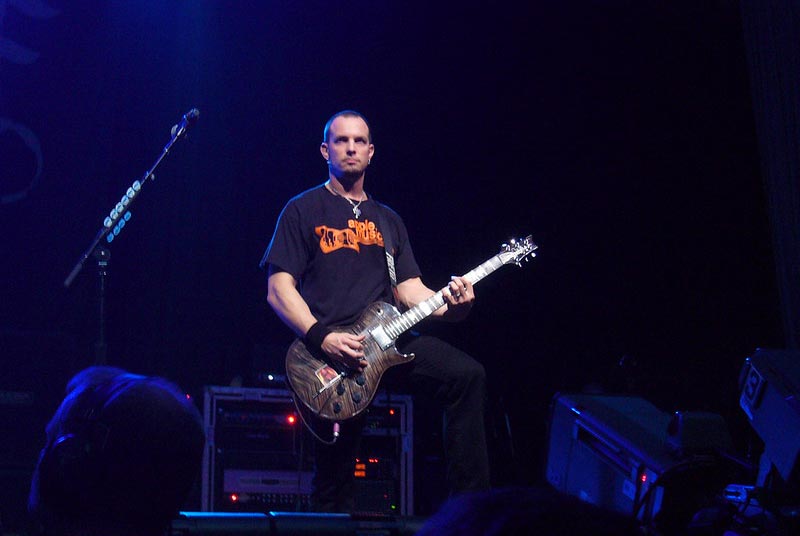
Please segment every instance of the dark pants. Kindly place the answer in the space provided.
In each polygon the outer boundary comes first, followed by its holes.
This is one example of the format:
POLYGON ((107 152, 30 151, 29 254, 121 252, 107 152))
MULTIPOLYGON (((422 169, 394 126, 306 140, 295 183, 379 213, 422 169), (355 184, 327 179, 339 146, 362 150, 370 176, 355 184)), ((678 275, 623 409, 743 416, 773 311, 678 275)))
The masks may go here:
MULTIPOLYGON (((489 467, 484 424, 484 413, 486 394, 486 382, 484 367, 472 357, 439 339, 427 336, 415 336, 403 340, 398 349, 406 353, 413 353, 417 356, 411 363, 391 368, 385 375, 383 382, 405 392, 430 394, 444 411, 444 448, 447 467, 447 485, 451 494, 489 488, 489 467)), ((342 423, 339 440, 332 447, 315 441, 316 472, 313 483, 312 506, 314 510, 325 512, 351 512, 354 508, 354 461, 359 449, 364 418, 360 416, 342 423)))

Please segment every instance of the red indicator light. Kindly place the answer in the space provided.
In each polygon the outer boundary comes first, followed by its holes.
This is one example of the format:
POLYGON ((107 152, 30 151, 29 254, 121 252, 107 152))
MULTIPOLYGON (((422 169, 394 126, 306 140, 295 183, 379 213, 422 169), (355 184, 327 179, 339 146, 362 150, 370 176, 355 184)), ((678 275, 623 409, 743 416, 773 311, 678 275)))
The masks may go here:
POLYGON ((640 477, 641 482, 644 483, 647 481, 647 476, 644 472, 640 477))
POLYGON ((354 471, 354 476, 357 478, 365 478, 366 476, 366 472, 364 471, 354 471))
POLYGON ((389 415, 394 415, 395 413, 395 411, 392 407, 389 411, 389 415))
POLYGON ((236 494, 231 494, 230 497, 231 502, 237 502, 239 499, 238 495, 236 494))
POLYGON ((377 458, 369 458, 368 461, 370 463, 374 463, 372 464, 379 463, 379 459, 377 458))
POLYGON ((293 415, 288 415, 286 421, 290 424, 294 424, 296 421, 296 417, 293 415))

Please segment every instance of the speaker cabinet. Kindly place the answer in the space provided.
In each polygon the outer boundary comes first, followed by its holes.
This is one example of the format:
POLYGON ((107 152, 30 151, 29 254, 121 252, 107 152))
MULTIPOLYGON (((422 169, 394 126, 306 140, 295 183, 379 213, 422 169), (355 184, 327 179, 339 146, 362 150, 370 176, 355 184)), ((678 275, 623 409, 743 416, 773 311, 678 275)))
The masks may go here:
POLYGON ((731 440, 723 420, 719 415, 700 412, 665 413, 643 398, 624 396, 576 394, 558 394, 552 400, 546 473, 546 478, 555 488, 593 504, 635 517, 645 524, 660 524, 662 529, 671 526, 685 527, 692 515, 725 486, 729 477, 722 455, 730 448, 731 440))
POLYGON ((664 489, 651 487, 661 474, 675 462, 665 445, 666 431, 671 417, 643 399, 633 397, 572 394, 559 394, 552 400, 546 478, 555 488, 588 502, 642 518, 655 515, 660 508, 664 489))

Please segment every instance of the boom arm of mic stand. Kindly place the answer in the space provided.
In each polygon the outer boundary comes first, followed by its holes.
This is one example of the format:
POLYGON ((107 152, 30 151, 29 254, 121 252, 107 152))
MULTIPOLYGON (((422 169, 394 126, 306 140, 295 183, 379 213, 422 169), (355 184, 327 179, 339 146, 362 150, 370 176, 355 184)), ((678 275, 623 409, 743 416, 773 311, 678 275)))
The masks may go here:
POLYGON ((102 226, 89 246, 80 258, 64 282, 64 287, 69 287, 82 269, 86 261, 92 254, 104 237, 108 237, 109 242, 119 233, 131 216, 129 208, 148 179, 155 179, 153 172, 163 159, 177 140, 186 132, 186 128, 178 130, 164 147, 155 162, 145 174, 142 180, 136 180, 129 188, 105 219, 102 226))

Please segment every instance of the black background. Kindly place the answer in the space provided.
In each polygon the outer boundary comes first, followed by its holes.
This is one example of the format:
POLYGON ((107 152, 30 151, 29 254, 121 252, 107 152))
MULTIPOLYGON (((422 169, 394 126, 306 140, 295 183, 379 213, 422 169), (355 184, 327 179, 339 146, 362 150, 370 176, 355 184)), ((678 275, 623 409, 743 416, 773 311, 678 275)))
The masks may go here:
MULTIPOLYGON (((493 255, 507 238, 532 234, 540 255, 523 269, 505 268, 479 284, 473 314, 462 324, 422 326, 472 353, 489 371, 492 460, 496 485, 533 483, 541 478, 548 405, 554 393, 588 388, 642 395, 665 411, 706 409, 724 415, 743 454, 754 438, 738 409, 738 375, 744 359, 757 347, 781 346, 782 336, 768 219, 761 180, 738 2, 542 2, 526 7, 486 2, 118 2, 50 0, 55 16, 40 18, 6 7, 1 35, 39 54, 31 64, 0 57, 0 116, 35 133, 43 152, 44 170, 37 184, 27 188, 36 165, 29 150, 9 129, 0 133, 0 179, 2 386, 6 391, 37 392, 39 413, 25 418, 10 404, 3 410, 23 453, 13 460, 32 465, 45 421, 58 402, 68 376, 93 362, 98 330, 98 275, 90 261, 68 289, 63 282, 122 193, 153 164, 181 115, 196 105, 201 121, 171 151, 132 208, 133 217, 113 245, 106 293, 108 362, 139 373, 166 375, 200 400, 204 385, 255 384, 260 372, 280 370, 291 334, 267 307, 265 276, 257 267, 284 202, 294 194, 323 181, 326 169, 317 149, 325 120, 339 109, 356 108, 370 119, 376 152, 365 183, 369 194, 392 205, 405 219, 426 283, 434 289, 493 255), (9 194, 27 193, 11 203, 9 194)), ((436 460, 438 432, 435 414, 419 414, 418 448, 436 460)))

